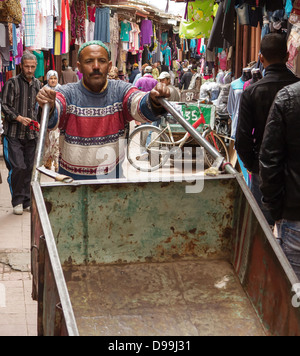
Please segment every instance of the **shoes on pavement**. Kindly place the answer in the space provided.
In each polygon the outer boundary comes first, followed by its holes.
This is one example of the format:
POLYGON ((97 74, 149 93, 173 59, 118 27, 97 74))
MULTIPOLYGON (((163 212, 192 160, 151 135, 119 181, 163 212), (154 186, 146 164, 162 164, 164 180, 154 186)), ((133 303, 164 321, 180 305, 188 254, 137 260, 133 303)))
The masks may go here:
POLYGON ((21 204, 13 208, 13 214, 16 215, 23 215, 23 205, 21 204))
POLYGON ((24 212, 26 212, 30 213, 31 211, 31 207, 30 206, 28 207, 23 209, 24 212))

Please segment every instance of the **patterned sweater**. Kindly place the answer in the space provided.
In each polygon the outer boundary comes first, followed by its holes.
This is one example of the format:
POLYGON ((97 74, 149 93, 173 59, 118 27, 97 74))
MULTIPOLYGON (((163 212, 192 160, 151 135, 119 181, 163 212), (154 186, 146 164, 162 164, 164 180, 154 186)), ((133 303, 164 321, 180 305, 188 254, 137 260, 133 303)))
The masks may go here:
POLYGON ((143 123, 156 121, 160 118, 156 116, 155 108, 150 103, 149 93, 145 94, 126 82, 109 80, 107 88, 102 93, 96 94, 86 89, 81 81, 63 86, 58 90, 55 109, 49 120, 49 129, 54 129, 58 127, 61 131, 60 148, 60 173, 69 175, 77 180, 95 179, 113 172, 125 157, 125 142, 126 126, 130 121, 135 120, 143 123))

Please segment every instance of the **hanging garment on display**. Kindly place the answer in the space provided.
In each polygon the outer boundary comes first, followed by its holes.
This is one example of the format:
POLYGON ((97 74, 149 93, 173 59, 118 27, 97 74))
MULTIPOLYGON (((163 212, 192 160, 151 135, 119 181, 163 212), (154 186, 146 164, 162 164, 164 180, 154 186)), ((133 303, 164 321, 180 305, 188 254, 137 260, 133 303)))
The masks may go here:
POLYGON ((220 4, 218 10, 213 26, 211 34, 207 46, 208 49, 212 50, 215 48, 229 48, 234 43, 235 35, 235 29, 234 25, 235 21, 235 0, 223 0, 220 4))
POLYGON ((289 18, 290 14, 292 11, 293 7, 292 0, 286 0, 285 12, 288 18, 289 18))
POLYGON ((45 72, 44 69, 44 55, 42 51, 40 52, 33 51, 33 54, 36 56, 37 60, 37 67, 35 73, 35 78, 44 77, 45 72))
POLYGON ((241 79, 243 78, 240 78, 231 83, 228 101, 227 109, 230 116, 232 120, 232 129, 231 136, 234 140, 235 139, 239 115, 240 99, 243 92, 243 88, 245 83, 246 82, 241 79))
POLYGON ((268 11, 272 12, 278 10, 280 10, 284 8, 284 3, 286 3, 282 0, 240 0, 237 2, 242 3, 246 3, 250 5, 251 6, 258 7, 262 7, 260 8, 266 7, 266 11, 268 11))
POLYGON ((108 8, 97 8, 96 10, 95 31, 94 36, 94 40, 99 40, 103 42, 108 43, 110 42, 110 9, 108 8))
POLYGON ((130 38, 131 24, 127 20, 123 20, 125 21, 122 21, 120 27, 121 25, 121 31, 120 38, 122 42, 129 42, 130 38))
POLYGON ((0 45, 0 56, 2 60, 2 66, 8 67, 9 66, 10 58, 9 38, 9 36, 8 23, 5 24, 1 24, 1 33, 0 31, 1 38, 1 42, 3 45, 4 46, 0 45))
POLYGON ((119 42, 120 36, 120 28, 118 20, 118 15, 116 12, 113 17, 110 18, 110 25, 111 43, 116 44, 120 43, 119 42))
POLYGON ((164 57, 164 59, 166 66, 170 67, 169 66, 171 65, 172 59, 171 48, 168 46, 167 46, 164 57))
POLYGON ((141 23, 141 44, 142 46, 147 45, 151 45, 152 41, 153 33, 153 28, 152 21, 150 20, 143 20, 141 23))
POLYGON ((288 44, 289 59, 287 65, 288 68, 294 73, 298 75, 299 75, 300 71, 300 58, 299 54, 300 46, 300 28, 296 25, 295 24, 292 28, 288 41, 287 46, 288 44))
POLYGON ((197 0, 194 2, 188 2, 187 6, 188 8, 188 17, 187 21, 183 20, 181 21, 180 30, 180 37, 188 39, 203 38, 209 38, 210 36, 213 25, 214 4, 214 0, 197 0))
POLYGON ((34 46, 35 42, 35 35, 36 15, 37 10, 36 5, 36 0, 26 0, 26 4, 25 23, 25 45, 26 47, 30 47, 34 46))
POLYGON ((6 42, 6 29, 4 24, 0 23, 0 47, 6 48, 7 47, 6 42))

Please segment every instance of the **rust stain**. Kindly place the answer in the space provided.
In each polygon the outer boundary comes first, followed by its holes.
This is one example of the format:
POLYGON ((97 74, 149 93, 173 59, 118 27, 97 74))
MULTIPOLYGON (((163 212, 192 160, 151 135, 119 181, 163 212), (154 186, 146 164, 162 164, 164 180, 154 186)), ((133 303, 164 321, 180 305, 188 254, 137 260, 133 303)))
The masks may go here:
POLYGON ((45 201, 46 209, 47 209, 47 213, 50 214, 52 210, 53 206, 53 204, 51 202, 47 201, 45 201))

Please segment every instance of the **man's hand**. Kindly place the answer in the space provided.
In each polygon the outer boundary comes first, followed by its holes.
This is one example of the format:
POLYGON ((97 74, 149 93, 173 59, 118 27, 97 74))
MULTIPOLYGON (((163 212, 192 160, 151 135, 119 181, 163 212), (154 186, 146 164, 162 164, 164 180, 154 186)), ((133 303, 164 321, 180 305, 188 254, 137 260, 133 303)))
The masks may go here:
POLYGON ((170 90, 166 84, 162 83, 158 83, 156 87, 150 92, 150 98, 153 103, 158 106, 160 106, 160 105, 157 99, 162 97, 165 98, 169 98, 170 96, 170 90))
POLYGON ((36 99, 40 107, 43 108, 46 103, 49 103, 52 109, 53 107, 54 109, 56 97, 56 91, 53 90, 47 87, 45 87, 41 89, 37 95, 36 99))
POLYGON ((32 120, 31 119, 26 117, 19 116, 16 118, 16 122, 17 121, 23 125, 27 127, 28 126, 29 126, 32 120))

